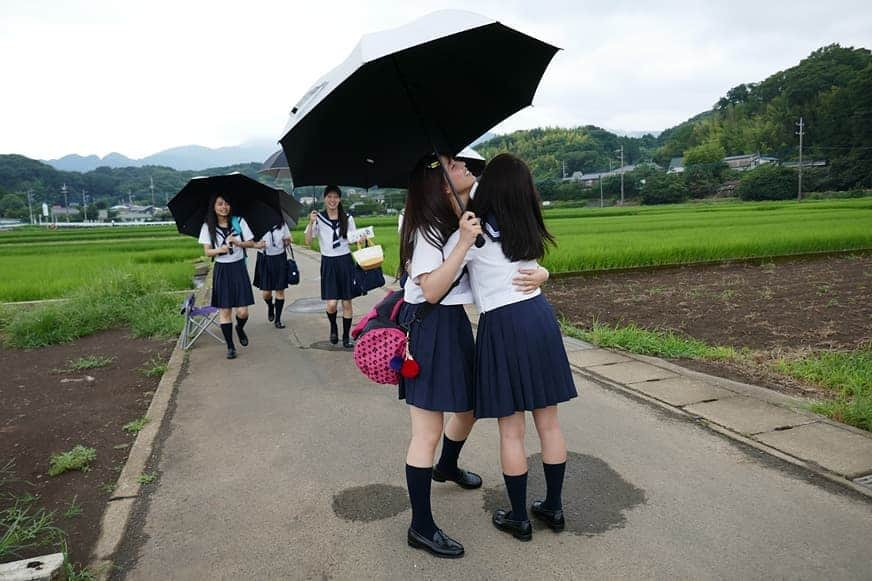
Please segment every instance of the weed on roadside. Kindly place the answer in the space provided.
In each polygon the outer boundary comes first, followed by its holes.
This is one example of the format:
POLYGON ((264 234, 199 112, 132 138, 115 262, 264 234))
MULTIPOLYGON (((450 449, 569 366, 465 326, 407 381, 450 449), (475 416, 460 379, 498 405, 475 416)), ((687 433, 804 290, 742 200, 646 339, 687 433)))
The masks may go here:
POLYGON ((50 461, 49 476, 57 476, 67 471, 77 470, 87 472, 90 468, 90 463, 96 459, 96 450, 82 445, 77 445, 69 451, 60 454, 52 455, 50 461))

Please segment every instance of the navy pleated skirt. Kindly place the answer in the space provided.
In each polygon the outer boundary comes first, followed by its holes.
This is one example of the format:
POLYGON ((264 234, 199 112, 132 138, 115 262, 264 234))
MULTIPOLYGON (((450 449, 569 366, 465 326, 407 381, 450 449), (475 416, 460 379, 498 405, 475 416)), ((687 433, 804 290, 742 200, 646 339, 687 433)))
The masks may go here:
POLYGON ((511 415, 517 411, 526 411, 552 406, 576 397, 577 393, 557 321, 550 303, 543 296, 539 296, 495 309, 480 316, 476 339, 474 407, 476 418, 497 418, 511 415))
POLYGON ((257 262, 255 267, 254 282, 254 286, 262 290, 285 290, 288 286, 288 282, 287 257, 285 253, 274 255, 267 255, 264 253, 258 253, 257 262))
POLYGON ((352 280, 353 282, 354 263, 350 253, 344 255, 332 257, 322 255, 320 268, 321 280, 321 300, 346 300, 354 298, 352 280))
MULTIPOLYGON (((471 410, 473 406, 473 369, 475 349, 471 325, 462 305, 436 305, 422 322, 412 324, 410 332, 410 352, 420 367, 420 373, 416 378, 408 379, 401 378, 399 385, 399 398, 416 407, 432 411, 463 412, 471 410)), ((401 324, 410 324, 420 305, 404 304, 400 310, 398 318, 401 324)))
POLYGON ((215 262, 213 272, 211 306, 221 308, 248 306, 254 304, 254 299, 250 280, 244 259, 229 263, 215 262))

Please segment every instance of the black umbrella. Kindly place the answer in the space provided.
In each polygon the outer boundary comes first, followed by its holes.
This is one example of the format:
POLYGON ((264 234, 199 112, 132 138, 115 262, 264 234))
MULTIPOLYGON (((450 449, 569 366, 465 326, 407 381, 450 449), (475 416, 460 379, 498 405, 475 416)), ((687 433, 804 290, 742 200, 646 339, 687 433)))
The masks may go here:
POLYGON ((258 240, 275 225, 281 222, 281 207, 279 199, 280 191, 252 179, 240 173, 237 172, 225 175, 192 178, 167 204, 174 218, 179 232, 194 237, 198 237, 207 212, 209 201, 213 194, 221 194, 231 206, 233 214, 244 218, 258 240))
POLYGON ((285 134, 280 140, 296 186, 336 183, 363 186, 406 187, 410 170, 422 155, 435 151, 454 155, 502 120, 530 104, 540 80, 557 48, 477 14, 451 10, 437 12, 398 29, 365 35, 345 62, 320 79, 293 109, 285 134))
POLYGON ((269 156, 264 162, 258 172, 260 174, 264 174, 269 175, 275 178, 290 178, 290 172, 287 160, 283 151, 280 149, 269 156))

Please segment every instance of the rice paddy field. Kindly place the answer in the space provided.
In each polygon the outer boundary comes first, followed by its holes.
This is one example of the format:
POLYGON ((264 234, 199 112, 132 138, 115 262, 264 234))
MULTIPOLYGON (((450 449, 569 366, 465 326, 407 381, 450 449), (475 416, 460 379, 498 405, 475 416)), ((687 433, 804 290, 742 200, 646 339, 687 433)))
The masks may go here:
POLYGON ((150 278, 163 280, 165 286, 174 289, 186 289, 192 286, 194 260, 202 255, 202 249, 193 238, 181 236, 172 226, 143 227, 95 228, 71 230, 52 230, 36 227, 21 228, 0 233, 0 302, 8 302, 60 298, 103 279, 109 272, 142 273, 150 278))
MULTIPOLYGON (((872 198, 831 201, 736 203, 702 203, 647 207, 556 209, 545 211, 546 225, 558 241, 557 247, 550 250, 543 263, 552 272, 573 272, 699 262, 844 250, 872 249, 872 198)), ((385 248, 385 273, 394 273, 397 267, 398 241, 395 217, 356 218, 359 227, 375 226, 376 242, 385 248)), ((296 241, 302 241, 302 224, 293 234, 296 241)))
MULTIPOLYGON (((554 273, 673 264, 830 251, 872 249, 872 198, 829 201, 738 203, 704 203, 649 207, 554 209, 546 211, 546 223, 559 242, 545 257, 544 265, 554 273)), ((183 289, 192 285, 193 262, 202 255, 202 249, 193 238, 180 236, 172 226, 51 230, 29 227, 0 233, 0 302, 7 302, 58 298, 94 283, 108 271, 139 273, 165 281, 170 288, 183 289)), ((385 248, 385 273, 396 272, 398 257, 397 217, 363 217, 356 218, 359 226, 375 226, 376 242, 385 248)), ((303 223, 294 231, 295 244, 301 244, 303 223)))

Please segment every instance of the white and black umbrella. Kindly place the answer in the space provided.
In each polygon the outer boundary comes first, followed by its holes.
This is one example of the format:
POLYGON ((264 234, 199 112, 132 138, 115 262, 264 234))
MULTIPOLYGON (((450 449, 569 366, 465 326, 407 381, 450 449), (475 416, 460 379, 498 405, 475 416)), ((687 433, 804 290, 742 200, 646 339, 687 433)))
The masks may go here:
POLYGON ((557 48, 483 16, 469 12, 449 10, 434 13, 399 28, 365 35, 345 61, 316 82, 293 108, 281 143, 295 186, 341 184, 369 187, 406 187, 412 166, 421 156, 433 151, 454 155, 498 123, 532 103, 537 86, 557 48))

